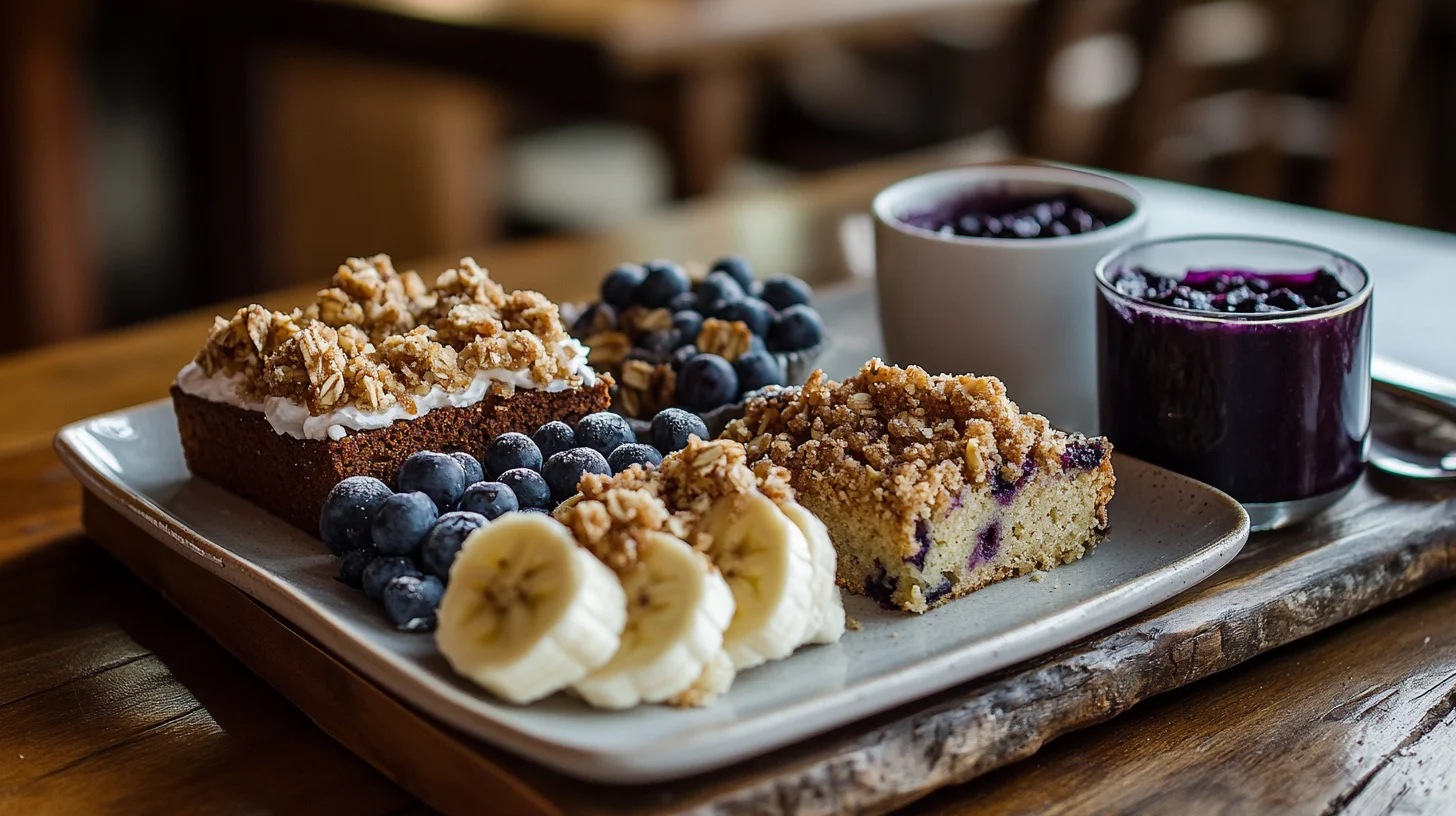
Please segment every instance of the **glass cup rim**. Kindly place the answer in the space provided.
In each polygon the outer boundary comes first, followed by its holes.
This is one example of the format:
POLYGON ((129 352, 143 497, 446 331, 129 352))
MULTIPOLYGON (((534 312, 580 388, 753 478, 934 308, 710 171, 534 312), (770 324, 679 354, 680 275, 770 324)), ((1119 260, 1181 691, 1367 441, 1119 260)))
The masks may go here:
POLYGON ((1347 254, 1310 242, 1271 236, 1230 233, 1210 233, 1168 236, 1140 241, 1118 247, 1099 260, 1093 271, 1100 292, 1119 302, 1158 314, 1183 320, 1223 323, 1284 323, 1327 318, 1355 309, 1367 302, 1373 290, 1373 277, 1365 266, 1347 254), (1205 241, 1233 243, 1269 244, 1309 250, 1343 262, 1359 272, 1363 279, 1362 285, 1345 300, 1333 304, 1291 312, 1242 313, 1207 312, 1153 303, 1126 295, 1116 290, 1106 277, 1111 266, 1134 252, 1154 246, 1192 242, 1205 241))

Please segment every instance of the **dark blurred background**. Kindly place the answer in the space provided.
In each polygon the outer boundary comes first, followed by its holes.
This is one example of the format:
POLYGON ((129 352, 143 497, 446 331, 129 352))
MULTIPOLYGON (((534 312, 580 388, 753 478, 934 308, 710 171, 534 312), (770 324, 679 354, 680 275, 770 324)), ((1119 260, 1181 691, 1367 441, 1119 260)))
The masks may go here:
POLYGON ((1013 152, 1156 176, 1440 229, 1456 228, 1456 209, 1441 191, 1452 188, 1456 58, 1448 55, 1456 26, 1452 0, 196 0, 0 0, 0 281, 0 351, 29 347, 272 287, 324 279, 345 256, 385 251, 405 260, 525 236, 607 228, 685 199, 752 188, 910 150, 969 138, 998 142, 1013 152))

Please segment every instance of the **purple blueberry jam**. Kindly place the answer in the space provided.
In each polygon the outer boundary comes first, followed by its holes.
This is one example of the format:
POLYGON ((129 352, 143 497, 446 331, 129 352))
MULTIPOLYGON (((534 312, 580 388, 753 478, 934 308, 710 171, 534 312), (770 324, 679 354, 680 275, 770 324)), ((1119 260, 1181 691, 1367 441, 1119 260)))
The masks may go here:
POLYGON ((948 579, 944 579, 940 584, 933 588, 927 590, 924 594, 924 598, 927 605, 933 605, 942 598, 949 594, 952 588, 952 582, 948 579))
MULTIPOLYGON (((1218 487, 1245 504, 1275 503, 1322 496, 1348 487, 1361 475, 1368 437, 1371 336, 1368 277, 1354 262, 1304 246, 1256 239, 1183 239, 1135 247, 1099 269, 1098 329, 1099 403, 1102 431, 1119 450, 1218 487), (1239 244, 1229 253, 1270 244, 1281 261, 1304 251, 1328 267, 1294 272, 1265 272, 1224 263, 1214 270, 1199 269, 1178 280, 1151 273, 1135 257, 1141 252, 1160 257, 1167 267, 1177 250, 1205 260, 1218 257, 1226 244, 1239 244)), ((1289 268, 1288 263, 1271 263, 1267 268, 1289 268)))
POLYGON ((1100 440, 1075 439, 1067 444, 1060 458, 1060 463, 1064 471, 1090 470, 1098 467, 1106 455, 1105 443, 1100 440))
POLYGON ((1001 542, 1001 529, 999 521, 992 521, 986 528, 981 531, 976 545, 969 559, 968 568, 972 569, 995 558, 998 553, 1001 542))
POLYGON ((1159 275, 1141 267, 1119 270, 1110 281, 1115 289, 1127 297, 1150 303, 1202 312, 1245 313, 1292 312, 1334 305, 1350 297, 1350 293, 1337 275, 1326 269, 1273 275, 1221 269, 1188 271, 1181 280, 1159 275))
POLYGON ((1035 467, 1035 460, 1029 455, 1024 459, 1021 473, 1015 481, 1007 481, 999 468, 994 471, 990 479, 990 495, 1001 505, 1008 506, 1013 502, 1020 489, 1030 478, 1035 467))
POLYGON ((903 562, 911 564, 918 569, 923 569, 928 552, 932 542, 929 530, 929 522, 925 519, 917 519, 916 524, 914 539, 919 545, 917 552, 913 555, 903 558, 903 562))
POLYGON ((898 586, 898 576, 889 576, 882 562, 877 559, 876 563, 877 571, 865 579, 864 594, 884 607, 890 609, 897 608, 892 597, 898 586))
POLYGON ((1010 239, 1014 240, 1063 237, 1091 232, 1121 221, 1125 217, 1102 211, 1076 193, 1047 196, 1015 196, 1007 194, 984 192, 947 201, 927 211, 909 214, 901 219, 905 224, 951 236, 1010 239))

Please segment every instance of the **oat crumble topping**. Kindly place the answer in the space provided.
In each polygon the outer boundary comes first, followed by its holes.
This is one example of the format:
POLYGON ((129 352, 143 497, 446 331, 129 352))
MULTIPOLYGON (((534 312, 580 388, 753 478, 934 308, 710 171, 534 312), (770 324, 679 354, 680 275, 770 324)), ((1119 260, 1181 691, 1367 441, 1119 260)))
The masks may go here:
POLYGON ((1011 483, 1030 467, 1048 473, 1062 473, 1061 456, 1072 436, 1052 429, 1044 417, 1022 412, 1006 395, 1005 387, 996 377, 932 376, 919 367, 895 368, 876 358, 866 363, 856 375, 841 382, 830 381, 817 370, 802 387, 788 388, 749 400, 743 417, 729 424, 722 437, 744 443, 750 458, 789 469, 796 490, 883 507, 896 518, 914 518, 932 508, 945 507, 966 484, 981 484, 998 476, 1011 483))
MULTIPOLYGON (((285 314, 254 304, 241 309, 229 319, 216 316, 205 345, 194 360, 205 374, 239 376, 239 394, 256 402, 273 395, 306 405, 313 416, 353 404, 366 411, 381 411, 399 403, 413 414, 415 397, 425 395, 436 385, 447 391, 465 390, 479 370, 500 369, 524 372, 541 387, 557 379, 580 385, 556 351, 568 338, 556 305, 535 291, 506 292, 470 257, 441 275, 430 287, 413 271, 397 273, 387 255, 348 259, 312 304, 285 314)), ((491 394, 509 396, 515 389, 511 383, 492 383, 491 394)))
POLYGON ((702 441, 693 436, 683 450, 666 456, 658 467, 648 470, 637 464, 614 476, 590 474, 581 479, 579 499, 563 504, 554 515, 571 529, 578 542, 619 573, 635 564, 638 546, 647 533, 661 531, 682 539, 702 553, 711 547, 711 535, 701 530, 700 520, 719 499, 747 495, 757 490, 779 504, 795 501, 787 470, 764 461, 750 468, 743 445, 728 440, 702 441))

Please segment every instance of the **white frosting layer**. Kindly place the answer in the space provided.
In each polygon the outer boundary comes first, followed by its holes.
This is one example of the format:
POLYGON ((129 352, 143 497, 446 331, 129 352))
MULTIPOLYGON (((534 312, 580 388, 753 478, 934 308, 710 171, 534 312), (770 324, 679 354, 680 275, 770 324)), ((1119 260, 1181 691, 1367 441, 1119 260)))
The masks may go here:
MULTIPOLYGON (((520 389, 559 392, 574 386, 565 379, 553 380, 543 388, 534 381, 526 370, 491 369, 478 371, 467 388, 452 393, 435 384, 427 395, 413 397, 416 409, 414 414, 398 403, 382 411, 365 411, 351 404, 319 416, 312 416, 307 407, 286 398, 270 396, 259 402, 245 398, 240 393, 241 375, 227 375, 222 372, 209 376, 193 361, 177 374, 177 386, 185 393, 204 399, 263 413, 275 431, 281 435, 318 440, 343 438, 351 430, 370 430, 386 427, 399 420, 412 420, 441 407, 469 407, 484 398, 490 385, 495 382, 509 383, 520 389)), ((578 341, 569 338, 559 352, 570 376, 580 379, 581 387, 593 387, 598 378, 587 363, 587 351, 578 341)))

